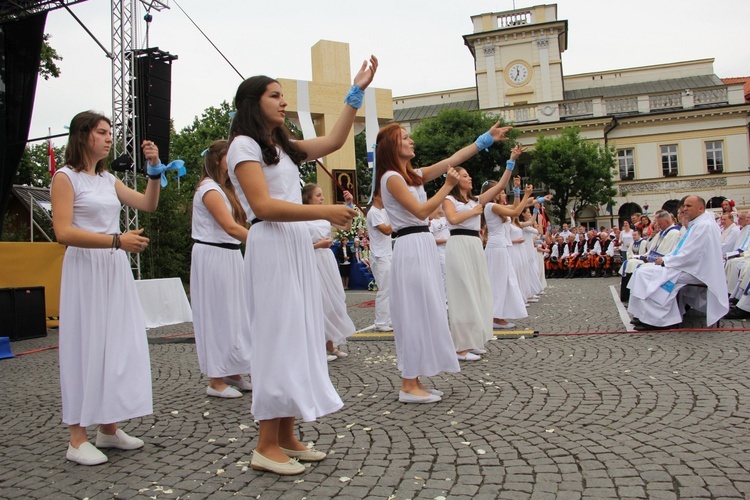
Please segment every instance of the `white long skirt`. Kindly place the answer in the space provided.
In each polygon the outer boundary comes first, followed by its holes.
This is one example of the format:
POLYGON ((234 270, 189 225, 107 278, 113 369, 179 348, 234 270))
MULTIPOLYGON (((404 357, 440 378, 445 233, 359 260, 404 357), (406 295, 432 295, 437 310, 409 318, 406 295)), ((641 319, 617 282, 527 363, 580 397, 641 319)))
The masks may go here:
POLYGON ((405 379, 434 376, 441 372, 459 372, 460 370, 448 324, 445 293, 442 282, 438 252, 433 236, 429 233, 416 233, 397 238, 393 252, 391 276, 391 313, 399 369, 405 379))
POLYGON ((529 298, 536 293, 531 284, 530 277, 530 272, 531 270, 527 261, 524 246, 524 244, 513 244, 508 250, 512 266, 516 273, 519 286, 524 298, 529 298))
POLYGON ((450 330, 456 351, 480 348, 493 336, 492 313, 492 293, 486 259, 483 253, 481 241, 478 237, 463 235, 454 235, 449 238, 446 244, 446 285, 450 330))
POLYGON ((193 247, 191 261, 190 291, 196 347, 201 372, 208 377, 216 378, 250 373, 250 340, 242 256, 240 251, 197 243, 193 247))
POLYGON ((493 247, 487 246, 485 251, 493 300, 493 317, 500 319, 522 319, 528 317, 525 302, 525 298, 522 293, 518 282, 517 273, 513 270, 508 247, 493 247))
POLYGON ((525 253, 526 269, 532 294, 536 294, 542 291, 544 287, 539 277, 538 264, 537 252, 532 241, 527 238, 523 245, 523 248, 525 253))
POLYGON ((346 339, 354 333, 356 329, 347 312, 345 293, 334 254, 329 248, 319 248, 314 250, 320 276, 323 306, 325 340, 333 342, 334 347, 346 343, 346 339))
POLYGON ((127 255, 123 250, 113 251, 109 249, 89 249, 68 247, 63 262, 60 299, 59 347, 60 379, 63 411, 62 420, 65 424, 87 426, 95 424, 113 423, 153 413, 150 361, 144 317, 127 255))
POLYGON ((311 421, 340 409, 344 405, 329 378, 325 350, 325 341, 320 279, 308 229, 305 222, 278 223, 265 221, 254 225, 248 234, 244 268, 245 272, 251 343, 251 375, 253 382, 252 414, 259 420, 290 417, 311 421))

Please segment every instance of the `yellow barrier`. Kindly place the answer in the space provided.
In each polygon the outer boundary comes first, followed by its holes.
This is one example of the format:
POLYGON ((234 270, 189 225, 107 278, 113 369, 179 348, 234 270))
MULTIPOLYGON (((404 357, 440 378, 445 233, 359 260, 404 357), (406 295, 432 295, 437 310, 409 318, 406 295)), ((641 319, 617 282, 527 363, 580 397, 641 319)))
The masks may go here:
POLYGON ((0 288, 19 288, 43 286, 45 291, 45 301, 47 321, 47 327, 54 327, 58 326, 61 272, 65 246, 56 243, 38 242, 33 243, 21 242, 0 242, 0 288))

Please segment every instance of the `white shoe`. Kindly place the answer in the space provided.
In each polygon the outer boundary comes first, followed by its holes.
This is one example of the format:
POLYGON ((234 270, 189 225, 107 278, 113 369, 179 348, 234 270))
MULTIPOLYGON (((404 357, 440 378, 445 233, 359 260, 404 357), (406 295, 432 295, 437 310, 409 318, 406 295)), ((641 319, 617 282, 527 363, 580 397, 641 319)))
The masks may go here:
POLYGON ((511 329, 515 327, 516 325, 512 323, 508 322, 509 323, 503 324, 493 323, 493 328, 498 329, 511 329))
POLYGON ((487 350, 483 349, 472 349, 469 351, 473 354, 478 355, 482 355, 487 353, 487 350))
POLYGON ((393 327, 390 325, 379 325, 375 326, 375 331, 384 332, 391 332, 393 331, 393 327))
POLYGON ((338 358, 344 358, 348 356, 348 353, 338 350, 340 349, 335 349, 335 350, 327 352, 327 355, 332 355, 337 357, 338 358))
POLYGON ((95 446, 88 442, 85 442, 78 447, 80 448, 74 448, 70 443, 66 455, 66 459, 82 465, 96 465, 104 463, 108 461, 108 457, 95 447, 95 446))
POLYGON ((251 383, 242 378, 238 380, 233 379, 229 377, 224 377, 223 380, 226 384, 232 385, 242 391, 252 391, 252 387, 251 383))
POLYGON ((456 354, 459 361, 476 361, 481 359, 481 357, 477 355, 470 352, 466 352, 468 353, 465 355, 456 354))
POLYGON ((441 397, 437 395, 429 393, 428 392, 429 396, 421 396, 413 395, 403 391, 399 391, 399 401, 403 403, 431 403, 441 401, 441 397))
POLYGON ((526 299, 527 304, 530 303, 534 303, 539 302, 539 298, 537 297, 534 297, 526 299))
POLYGON ((223 398, 238 398, 242 396, 242 393, 238 390, 228 385, 223 391, 219 391, 208 386, 206 391, 208 396, 223 398))
POLYGON ((336 360, 339 358, 335 355, 330 354, 332 355, 326 355, 327 362, 331 362, 336 360))
POLYGON ((100 431, 97 432, 96 443, 96 448, 115 448, 123 450, 132 450, 140 448, 144 446, 144 443, 141 439, 129 436, 122 429, 118 429, 114 435, 109 435, 105 434, 100 431))

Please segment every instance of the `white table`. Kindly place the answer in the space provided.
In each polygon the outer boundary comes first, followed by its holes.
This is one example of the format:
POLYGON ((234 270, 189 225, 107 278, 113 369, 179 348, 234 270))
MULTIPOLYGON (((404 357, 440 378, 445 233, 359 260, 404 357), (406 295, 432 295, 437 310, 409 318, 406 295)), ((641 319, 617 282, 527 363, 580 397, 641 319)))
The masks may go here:
POLYGON ((164 278, 162 279, 140 280, 135 281, 145 318, 147 328, 152 328, 186 322, 192 322, 192 311, 182 284, 180 278, 164 278))

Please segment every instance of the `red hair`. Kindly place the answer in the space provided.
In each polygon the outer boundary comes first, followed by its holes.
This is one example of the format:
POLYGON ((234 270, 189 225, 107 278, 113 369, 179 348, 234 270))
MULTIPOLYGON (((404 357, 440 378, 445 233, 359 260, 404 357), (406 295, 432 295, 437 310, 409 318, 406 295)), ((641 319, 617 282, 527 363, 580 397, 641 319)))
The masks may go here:
POLYGON ((386 172, 393 170, 401 174, 409 186, 415 186, 422 185, 424 182, 421 176, 416 173, 412 166, 410 160, 403 163, 399 155, 399 151, 402 143, 401 132, 404 129, 397 123, 392 123, 382 128, 377 135, 375 152, 376 158, 376 183, 374 193, 380 195, 380 185, 382 177, 386 172))

